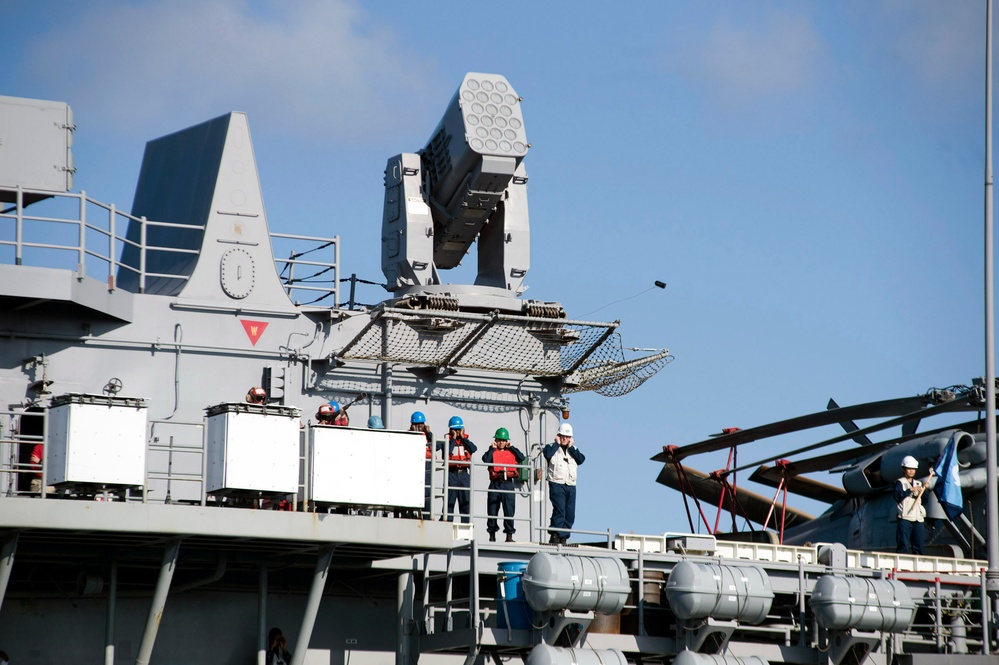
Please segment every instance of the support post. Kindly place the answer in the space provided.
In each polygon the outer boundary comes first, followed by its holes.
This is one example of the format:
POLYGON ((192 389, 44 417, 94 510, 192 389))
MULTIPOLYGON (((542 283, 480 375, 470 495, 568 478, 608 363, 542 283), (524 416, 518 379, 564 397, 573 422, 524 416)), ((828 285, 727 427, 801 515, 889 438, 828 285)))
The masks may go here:
POLYGON ((292 649, 293 654, 291 665, 303 665, 320 604, 334 550, 331 546, 320 551, 317 561, 301 627, 298 638, 292 649))
POLYGON ((257 661, 257 665, 265 665, 266 655, 268 649, 270 645, 266 643, 269 629, 267 625, 267 612, 268 572, 266 563, 262 562, 260 566, 258 585, 258 638, 257 661))
POLYGON ((105 665, 114 665, 115 639, 116 604, 117 588, 117 576, 118 570, 117 559, 112 559, 110 566, 110 583, 107 604, 106 628, 105 641, 105 656, 104 661, 105 665))
POLYGON ((164 555, 152 602, 143 635, 136 658, 136 665, 149 665, 156 636, 163 614, 178 556, 180 544, 180 539, 175 538, 168 542, 164 555))
POLYGON ((413 563, 413 570, 400 574, 398 579, 397 594, 397 642, 396 665, 410 665, 412 660, 411 656, 413 628, 415 624, 413 613, 414 607, 416 561, 414 556, 413 563))
POLYGON ((0 610, 2 607, 14 560, 19 533, 14 531, 5 536, 0 546, 0 610))

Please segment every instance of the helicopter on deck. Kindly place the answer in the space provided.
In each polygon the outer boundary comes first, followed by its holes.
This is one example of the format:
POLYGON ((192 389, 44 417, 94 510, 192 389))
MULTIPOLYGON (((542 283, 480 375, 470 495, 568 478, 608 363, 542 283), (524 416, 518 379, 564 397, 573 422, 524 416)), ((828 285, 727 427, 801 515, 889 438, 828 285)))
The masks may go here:
POLYGON ((682 493, 691 531, 701 524, 711 533, 719 533, 723 514, 730 514, 733 532, 725 537, 792 544, 839 542, 852 549, 895 550, 896 503, 892 495, 893 482, 902 476, 902 459, 911 455, 920 463, 916 476, 923 477, 947 456, 955 456, 960 500, 950 508, 941 500, 942 482, 924 496, 929 531, 927 541, 933 550, 967 556, 984 551, 986 467, 985 409, 986 393, 983 379, 978 379, 971 386, 957 385, 912 396, 842 407, 830 398, 826 410, 748 429, 729 428, 704 440, 682 446, 667 446, 651 460, 665 463, 656 481, 682 493), (845 433, 816 443, 780 452, 742 465, 737 458, 742 447, 753 442, 839 423, 845 433), (727 467, 707 474, 682 463, 691 456, 729 450, 727 467), (918 432, 922 422, 941 415, 977 411, 976 419, 918 432), (788 493, 817 501, 830 506, 817 517, 788 505, 788 493), (737 473, 753 469, 748 480, 776 489, 771 498, 736 485, 737 473), (803 475, 818 472, 841 473, 842 488, 803 475), (868 436, 900 426, 900 434, 876 443, 868 436), (848 448, 808 457, 810 453, 848 442, 855 444, 848 448), (716 507, 713 525, 703 503, 716 507), (861 428, 856 421, 876 421, 861 428))

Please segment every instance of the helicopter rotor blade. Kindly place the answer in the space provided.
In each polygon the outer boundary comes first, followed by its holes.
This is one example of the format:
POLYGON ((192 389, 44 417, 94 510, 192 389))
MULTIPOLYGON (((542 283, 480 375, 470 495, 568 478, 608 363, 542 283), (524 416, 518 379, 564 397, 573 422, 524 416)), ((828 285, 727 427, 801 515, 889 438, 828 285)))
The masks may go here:
MULTIPOLYGON (((846 432, 851 433, 855 432, 860 429, 852 419, 849 419, 841 421, 840 424, 846 432)), ((865 435, 858 435, 852 438, 857 443, 862 446, 868 446, 873 442, 865 435)), ((834 399, 830 398, 827 404, 827 410, 838 409, 840 408, 834 399)))
MULTIPOLYGON (((865 435, 901 425, 914 419, 967 408, 966 400, 960 399, 955 399, 947 402, 942 402, 915 412, 875 424, 858 430, 854 433, 849 433, 779 455, 763 459, 750 464, 728 470, 723 473, 727 475, 743 470, 756 467, 783 458, 814 450, 850 439, 859 434, 865 435)), ((857 458, 870 451, 866 450, 859 451, 855 449, 851 451, 857 458)), ((884 444, 875 444, 876 447, 884 444)))
MULTIPOLYGON (((909 414, 920 409, 932 400, 926 394, 913 397, 899 398, 827 410, 752 428, 733 432, 676 448, 672 453, 678 460, 693 455, 722 450, 741 444, 794 432, 838 423, 845 420, 887 417, 909 414)), ((650 458, 654 461, 664 462, 674 458, 669 454, 664 452, 650 458)))

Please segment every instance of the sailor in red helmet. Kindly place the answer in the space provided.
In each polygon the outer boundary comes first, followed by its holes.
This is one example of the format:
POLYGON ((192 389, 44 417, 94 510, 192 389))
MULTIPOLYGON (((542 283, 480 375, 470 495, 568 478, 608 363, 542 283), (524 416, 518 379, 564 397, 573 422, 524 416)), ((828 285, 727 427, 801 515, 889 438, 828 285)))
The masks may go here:
POLYGON ((246 402, 251 404, 266 405, 267 401, 267 393, 262 387, 252 387, 247 393, 245 399, 246 402))

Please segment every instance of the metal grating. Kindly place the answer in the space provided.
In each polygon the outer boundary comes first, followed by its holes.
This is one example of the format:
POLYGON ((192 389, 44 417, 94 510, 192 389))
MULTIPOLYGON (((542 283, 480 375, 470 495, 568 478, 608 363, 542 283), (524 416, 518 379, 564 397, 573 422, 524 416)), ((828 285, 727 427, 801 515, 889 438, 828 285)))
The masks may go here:
POLYGON ((574 321, 564 319, 493 314, 477 314, 438 310, 409 310, 381 308, 372 312, 371 321, 335 357, 339 360, 365 360, 402 363, 439 368, 464 368, 515 373, 543 377, 571 377, 567 391, 578 392, 593 390, 608 397, 622 395, 636 388, 673 359, 665 350, 648 357, 629 361, 625 360, 619 336, 615 332, 619 322, 606 323, 574 321))
POLYGON ((568 393, 592 391, 604 396, 612 397, 621 396, 635 390, 674 359, 666 348, 650 355, 629 360, 626 358, 619 334, 615 332, 606 339, 593 354, 591 354, 575 373, 568 378, 564 392, 568 393))

